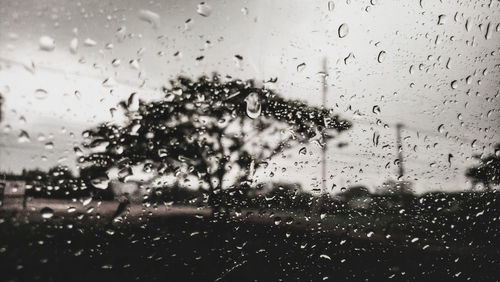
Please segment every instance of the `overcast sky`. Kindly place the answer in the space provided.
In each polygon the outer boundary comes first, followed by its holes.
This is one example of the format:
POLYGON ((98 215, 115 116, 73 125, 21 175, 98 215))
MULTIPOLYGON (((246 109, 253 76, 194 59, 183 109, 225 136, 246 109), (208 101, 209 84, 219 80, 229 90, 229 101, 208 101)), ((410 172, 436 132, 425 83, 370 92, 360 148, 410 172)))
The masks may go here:
MULTIPOLYGON (((474 164, 473 154, 492 153, 493 145, 500 140, 499 124, 500 1, 390 1, 386 0, 356 1, 210 1, 200 7, 198 1, 25 1, 3 0, 0 5, 0 92, 4 97, 0 142, 0 169, 12 171, 36 167, 46 168, 58 163, 75 167, 73 147, 81 141, 80 131, 112 118, 109 109, 136 90, 144 100, 161 98, 160 87, 179 74, 194 76, 215 72, 243 79, 253 78, 261 81, 276 77, 278 82, 270 86, 288 98, 300 99, 316 105, 321 104, 322 59, 327 59, 328 86, 327 106, 355 123, 354 127, 328 144, 328 187, 362 184, 371 188, 396 175, 395 123, 404 123, 403 131, 406 178, 416 184, 416 191, 465 189, 470 186, 464 177, 465 168, 474 164), (29 134, 30 142, 18 142, 22 130, 29 134), (379 145, 373 143, 373 135, 380 135, 379 145), (335 145, 346 141, 348 146, 340 149, 335 145), (235 55, 243 56, 242 62, 236 62, 235 55), (56 45, 43 43, 52 39, 56 45), (115 83, 102 84, 105 79, 115 83)), ((320 149, 310 144, 307 156, 298 155, 299 148, 288 152, 290 162, 278 160, 258 175, 262 181, 283 180, 300 182, 306 188, 320 184, 320 149), (268 177, 271 171, 275 171, 273 178, 268 177)))

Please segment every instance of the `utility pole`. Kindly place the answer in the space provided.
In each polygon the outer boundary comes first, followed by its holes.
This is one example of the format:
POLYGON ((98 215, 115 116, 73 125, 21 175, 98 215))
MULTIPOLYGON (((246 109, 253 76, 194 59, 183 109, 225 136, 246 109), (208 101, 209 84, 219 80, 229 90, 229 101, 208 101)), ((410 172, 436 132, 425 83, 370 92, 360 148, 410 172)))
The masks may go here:
MULTIPOLYGON (((327 96, 328 87, 327 82, 327 59, 325 56, 323 59, 323 69, 322 90, 322 105, 326 110, 327 104, 326 102, 327 96)), ((326 141, 323 145, 322 150, 322 183, 321 196, 323 196, 326 192, 326 182, 327 176, 326 178, 327 170, 326 165, 327 143, 326 141)))
POLYGON ((401 131, 403 127, 403 124, 399 123, 396 126, 396 138, 398 154, 398 181, 401 181, 404 175, 404 166, 403 153, 403 149, 401 137, 401 131))
MULTIPOLYGON (((322 172, 321 179, 321 189, 320 194, 313 207, 313 213, 318 214, 318 216, 321 212, 324 200, 323 196, 324 197, 326 193, 326 182, 327 166, 326 162, 327 146, 326 140, 322 146, 322 159, 321 163, 322 169, 321 174, 322 172)), ((322 107, 326 109, 327 105, 326 106, 327 90, 328 90, 327 83, 327 60, 325 56, 323 59, 323 67, 322 90, 322 107)), ((322 134, 326 134, 325 132, 322 134)))

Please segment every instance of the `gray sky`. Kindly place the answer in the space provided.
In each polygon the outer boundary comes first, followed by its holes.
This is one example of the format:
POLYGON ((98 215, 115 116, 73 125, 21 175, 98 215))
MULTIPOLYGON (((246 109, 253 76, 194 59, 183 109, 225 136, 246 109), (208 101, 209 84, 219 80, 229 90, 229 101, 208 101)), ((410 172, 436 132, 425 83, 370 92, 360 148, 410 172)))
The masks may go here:
MULTIPOLYGON (((473 164, 472 155, 491 152, 500 135, 499 129, 500 2, 491 0, 479 1, 414 1, 334 1, 334 9, 329 11, 327 1, 208 1, 207 18, 197 13, 198 1, 24 1, 4 0, 0 5, 0 91, 5 97, 4 120, 0 125, 0 169, 17 171, 25 167, 48 167, 58 163, 75 167, 73 147, 79 144, 81 130, 112 118, 109 109, 136 90, 142 100, 161 98, 158 88, 179 74, 194 76, 215 71, 238 78, 264 80, 278 76, 278 82, 270 86, 289 98, 300 99, 317 105, 321 104, 321 74, 323 57, 328 59, 328 90, 327 106, 354 122, 354 127, 329 144, 328 159, 328 188, 336 184, 337 188, 358 183, 373 187, 396 175, 395 124, 400 122, 406 125, 403 135, 408 179, 415 183, 417 191, 463 189, 469 187, 463 175, 465 168, 473 164), (56 40, 52 51, 41 50, 39 42, 43 35, 56 40), (18 143, 21 129, 30 134, 31 143, 18 143), (343 24, 348 27, 347 35, 339 38, 339 27, 343 24), (70 52, 70 41, 78 39, 77 52, 70 52), (381 135, 378 147, 373 144, 373 134, 381 135), (339 149, 334 145, 348 141, 349 147, 339 149), (101 82, 110 77, 117 83, 106 85, 101 82), (235 54, 244 57, 240 65, 235 62, 235 54), (45 149, 46 142, 54 142, 54 149, 45 149), (112 66, 113 59, 120 59, 120 65, 112 66), (35 93, 37 89, 44 89, 48 94, 35 93), (303 63, 306 67, 297 72, 297 66, 303 63), (448 162, 448 154, 453 154, 452 162, 448 162), (204 56, 203 61, 195 61, 198 56, 204 56), (135 59, 139 64, 128 64, 135 59), (105 48, 110 42, 114 48, 105 48), (380 112, 372 110, 379 105, 380 112)), ((298 148, 289 152, 288 161, 277 160, 258 176, 263 181, 284 180, 301 182, 306 188, 318 185, 320 180, 320 149, 311 144, 306 156, 298 154, 298 148), (273 179, 268 175, 275 170, 273 179)))

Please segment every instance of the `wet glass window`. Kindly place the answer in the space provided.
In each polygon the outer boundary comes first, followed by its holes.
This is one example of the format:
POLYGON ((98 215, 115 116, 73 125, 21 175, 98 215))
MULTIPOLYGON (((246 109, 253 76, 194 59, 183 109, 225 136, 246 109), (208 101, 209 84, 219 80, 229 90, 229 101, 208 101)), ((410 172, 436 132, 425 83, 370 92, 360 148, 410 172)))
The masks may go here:
POLYGON ((495 0, 453 1, 340 0, 336 1, 192 1, 2 0, 0 10, 0 281, 13 281, 495 281, 500 278, 500 130, 500 2, 495 0))

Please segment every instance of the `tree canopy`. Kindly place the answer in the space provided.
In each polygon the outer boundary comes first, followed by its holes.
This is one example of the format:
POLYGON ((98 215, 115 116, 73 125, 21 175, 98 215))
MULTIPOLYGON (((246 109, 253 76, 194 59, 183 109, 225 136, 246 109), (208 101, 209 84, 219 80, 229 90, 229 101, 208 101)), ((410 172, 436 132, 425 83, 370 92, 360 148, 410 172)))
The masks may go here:
POLYGON ((466 172, 466 176, 472 180, 474 186, 479 183, 482 183, 488 189, 492 189, 493 185, 500 185, 500 143, 495 145, 495 153, 482 158, 479 156, 475 157, 480 160, 480 164, 477 166, 469 168, 466 172))
POLYGON ((118 166, 120 178, 125 179, 130 175, 132 166, 142 164, 145 171, 155 172, 159 175, 172 174, 179 176, 196 176, 200 183, 212 191, 222 188, 225 183, 234 184, 235 180, 246 181, 259 165, 266 162, 276 155, 291 147, 313 141, 323 146, 327 140, 334 137, 333 131, 340 132, 350 128, 351 123, 341 118, 328 109, 312 106, 298 100, 287 100, 272 90, 257 87, 252 80, 245 81, 234 79, 225 82, 219 75, 215 74, 211 77, 204 76, 194 80, 182 76, 170 81, 170 86, 162 89, 165 94, 164 100, 146 102, 138 99, 137 93, 132 93, 128 100, 120 103, 127 117, 126 124, 105 123, 84 132, 85 140, 83 146, 90 151, 79 159, 80 163, 105 169, 118 166), (230 179, 226 176, 233 171, 237 176, 230 179))

